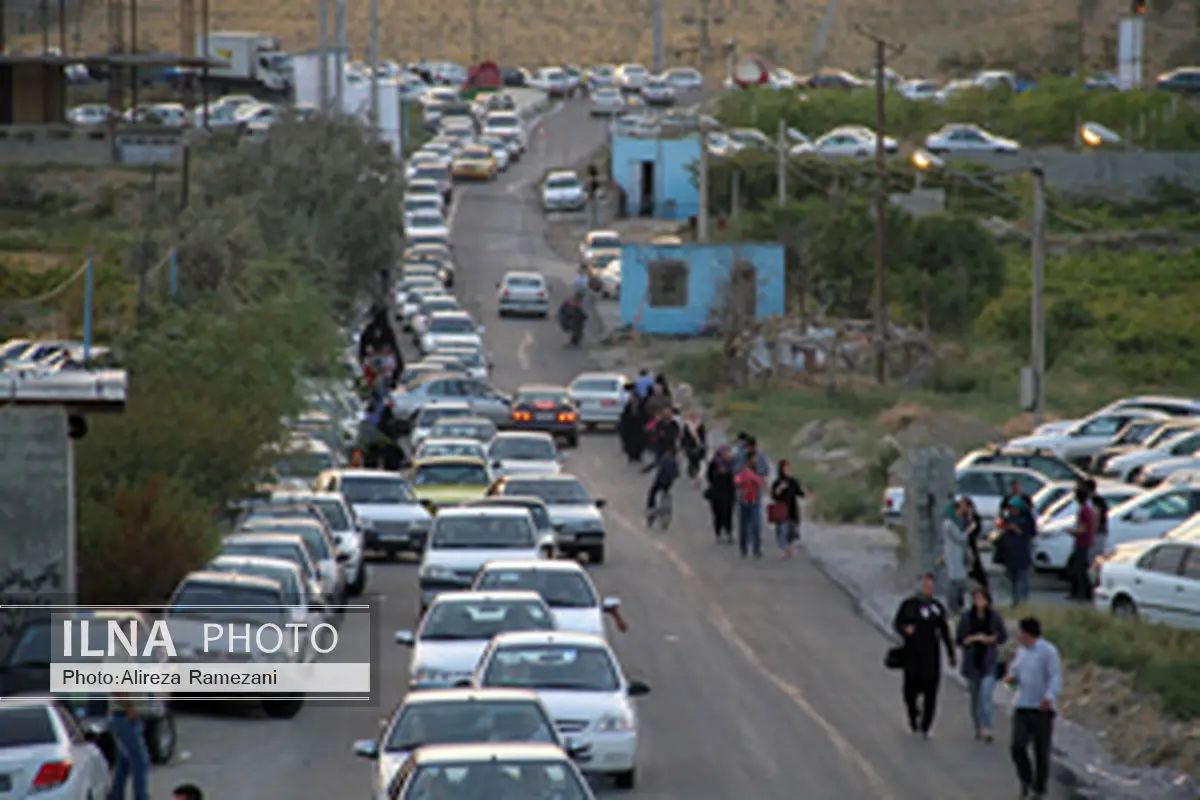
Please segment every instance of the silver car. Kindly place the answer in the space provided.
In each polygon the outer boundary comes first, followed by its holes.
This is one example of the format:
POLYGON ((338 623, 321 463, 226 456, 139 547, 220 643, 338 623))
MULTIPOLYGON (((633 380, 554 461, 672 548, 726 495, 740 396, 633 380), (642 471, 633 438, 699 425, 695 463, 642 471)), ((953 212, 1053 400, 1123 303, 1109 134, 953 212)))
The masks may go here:
POLYGON ((587 372, 581 374, 569 385, 568 390, 578 410, 579 420, 586 426, 593 427, 597 425, 614 425, 619 422, 626 397, 625 387, 629 382, 628 378, 618 373, 587 372))
POLYGON ((110 770, 102 751, 92 740, 95 735, 86 731, 71 712, 57 700, 43 697, 0 697, 0 731, 5 732, 0 742, 0 762, 4 769, 0 792, 5 799, 35 797, 50 800, 68 800, 105 797, 109 794, 110 770))
POLYGON ((598 88, 591 93, 589 114, 594 117, 615 115, 623 113, 629 108, 624 96, 619 89, 611 88, 598 88))
POLYGON ((312 552, 317 566, 321 591, 324 597, 331 603, 342 603, 346 595, 346 577, 342 567, 349 559, 349 554, 339 551, 327 526, 306 517, 297 516, 293 518, 253 518, 241 524, 235 533, 277 533, 294 534, 302 537, 312 552))
POLYGON ((545 504, 555 528, 557 548, 560 553, 570 556, 586 553, 590 564, 602 564, 605 556, 605 525, 601 510, 606 504, 606 499, 594 499, 577 477, 567 474, 534 476, 514 476, 499 480, 499 495, 531 496, 540 498, 545 504))
POLYGON ((504 276, 503 280, 497 284, 499 316, 503 317, 518 314, 529 314, 544 318, 549 314, 549 289, 545 278, 541 273, 526 271, 509 271, 504 276))
POLYGON ((447 373, 428 376, 409 385, 406 391, 393 394, 394 412, 400 418, 413 419, 422 407, 428 403, 438 401, 450 402, 457 401, 465 402, 471 407, 472 415, 485 417, 498 425, 505 425, 511 417, 511 398, 491 387, 484 381, 464 375, 447 373))

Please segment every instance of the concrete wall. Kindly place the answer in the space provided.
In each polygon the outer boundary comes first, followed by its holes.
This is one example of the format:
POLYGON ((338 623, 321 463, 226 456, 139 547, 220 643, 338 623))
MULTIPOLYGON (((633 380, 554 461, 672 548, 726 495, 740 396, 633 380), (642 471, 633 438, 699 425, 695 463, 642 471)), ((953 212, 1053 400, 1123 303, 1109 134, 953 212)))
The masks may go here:
POLYGON ((984 164, 999 172, 1028 170, 1036 158, 1045 171, 1048 186, 1054 192, 1065 195, 1087 194, 1116 200, 1141 198, 1151 193, 1157 180, 1175 181, 1200 193, 1200 153, 1142 152, 1122 152, 1101 150, 1081 153, 1023 153, 1015 155, 982 154, 961 158, 965 161, 984 164))
MULTIPOLYGON (((9 407, 0 408, 0 602, 72 602, 67 595, 75 586, 68 577, 74 570, 73 445, 68 437, 66 413, 62 407, 9 407)), ((8 637, 20 620, 12 615, 0 614, 0 649, 4 648, 8 637)))
POLYGON ((169 129, 128 126, 117 130, 115 149, 106 127, 80 128, 63 125, 49 126, 0 126, 0 164, 19 163, 29 164, 48 163, 99 165, 113 163, 115 151, 117 163, 146 164, 155 163, 173 165, 181 161, 182 132, 169 129))
POLYGON ((667 219, 684 219, 697 213, 699 206, 699 192, 693 181, 690 167, 698 162, 700 155, 699 142, 696 138, 662 139, 614 136, 612 140, 612 179, 626 191, 629 215, 637 216, 646 187, 642 186, 642 162, 654 163, 654 183, 651 196, 654 200, 653 217, 667 219))
POLYGON ((784 250, 782 244, 742 244, 699 244, 676 246, 624 245, 621 257, 622 289, 620 299, 621 322, 643 332, 661 335, 696 335, 710 322, 710 312, 724 302, 734 264, 740 262, 752 263, 756 270, 756 312, 758 319, 782 315, 785 307, 784 250), (678 307, 658 307, 651 305, 649 265, 658 260, 677 260, 687 264, 686 304, 678 307))

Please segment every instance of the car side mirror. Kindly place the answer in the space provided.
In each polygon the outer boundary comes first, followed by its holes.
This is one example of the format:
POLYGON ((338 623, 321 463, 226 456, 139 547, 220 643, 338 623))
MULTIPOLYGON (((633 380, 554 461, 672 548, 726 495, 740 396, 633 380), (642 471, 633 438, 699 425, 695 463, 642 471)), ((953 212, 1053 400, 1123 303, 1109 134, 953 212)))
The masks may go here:
POLYGON ((647 695, 650 693, 650 688, 646 683, 639 681, 631 681, 627 688, 627 694, 631 697, 639 697, 647 695))
POLYGON ((500 469, 502 466, 502 462, 498 460, 497 461, 493 461, 491 465, 493 469, 500 469))
POLYGON ((471 679, 460 679, 454 682, 454 688, 471 688, 471 679))
POLYGON ((602 607, 605 612, 614 612, 618 610, 621 602, 619 598, 615 597, 605 597, 602 602, 602 607))
POLYGON ((602 498, 594 500, 594 505, 598 508, 603 509, 607 504, 607 499, 602 498))
POLYGON ((350 554, 346 552, 339 552, 336 556, 336 560, 338 564, 343 564, 347 563, 350 559, 350 554))
POLYGON ((560 533, 566 530, 566 524, 559 522, 557 523, 553 523, 552 526, 555 532, 559 532, 560 533))
POLYGON ((398 645, 410 647, 415 644, 415 636, 413 631, 409 630, 400 630, 396 632, 394 637, 395 641, 398 645))
POLYGON ((373 740, 356 740, 353 745, 353 751, 356 756, 370 760, 377 760, 379 755, 379 751, 377 743, 373 740))
POLYGON ((481 325, 477 327, 477 333, 481 336, 483 336, 486 332, 486 327, 481 325))

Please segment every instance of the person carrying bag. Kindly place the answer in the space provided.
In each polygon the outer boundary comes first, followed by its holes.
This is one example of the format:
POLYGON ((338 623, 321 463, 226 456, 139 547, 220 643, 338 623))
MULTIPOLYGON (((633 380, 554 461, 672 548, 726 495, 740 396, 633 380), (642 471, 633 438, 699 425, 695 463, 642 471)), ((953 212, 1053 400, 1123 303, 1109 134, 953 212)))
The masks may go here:
POLYGON ((778 465, 778 474, 771 486, 771 502, 767 509, 768 521, 776 526, 777 543, 781 551, 781 557, 785 560, 792 558, 794 544, 799 538, 800 513, 799 498, 806 496, 799 482, 790 474, 790 463, 786 460, 781 460, 778 465))

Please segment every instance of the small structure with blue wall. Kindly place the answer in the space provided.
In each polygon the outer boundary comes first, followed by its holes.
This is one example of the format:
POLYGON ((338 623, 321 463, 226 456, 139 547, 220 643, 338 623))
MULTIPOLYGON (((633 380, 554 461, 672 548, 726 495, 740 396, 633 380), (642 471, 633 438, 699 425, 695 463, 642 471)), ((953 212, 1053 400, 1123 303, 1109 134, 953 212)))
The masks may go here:
POLYGON ((739 303, 747 314, 759 319, 783 315, 785 308, 785 269, 784 248, 782 244, 738 243, 667 245, 627 244, 622 247, 620 311, 622 323, 644 333, 660 335, 697 335, 711 323, 713 312, 727 302, 739 303))
POLYGON ((693 170, 700 160, 700 143, 697 135, 661 138, 634 137, 613 135, 611 147, 612 179, 625 190, 627 214, 632 217, 639 216, 678 220, 697 214, 699 206, 699 192, 693 177, 693 170))

